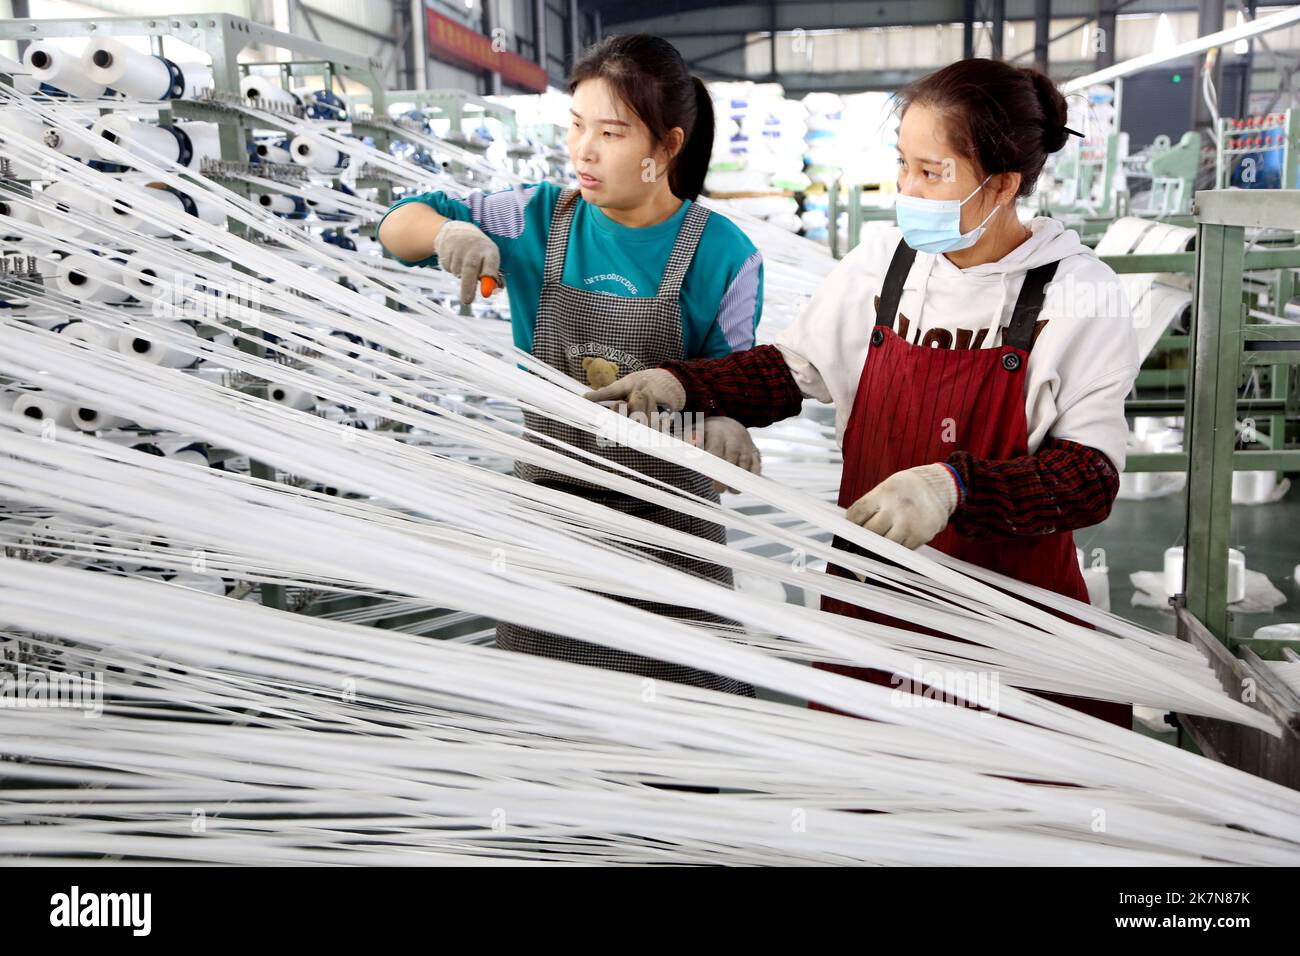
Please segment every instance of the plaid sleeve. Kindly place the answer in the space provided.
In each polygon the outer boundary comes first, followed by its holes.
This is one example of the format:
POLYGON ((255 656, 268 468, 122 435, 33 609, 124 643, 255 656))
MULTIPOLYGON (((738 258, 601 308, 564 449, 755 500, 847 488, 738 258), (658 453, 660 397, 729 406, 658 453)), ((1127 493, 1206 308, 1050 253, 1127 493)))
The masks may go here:
POLYGON ((1119 474, 1106 455, 1090 447, 1048 436, 1036 454, 1001 461, 985 459, 960 451, 952 453, 944 462, 956 472, 963 495, 950 523, 962 534, 982 539, 1031 537, 1072 530, 1100 523, 1107 517, 1119 488, 1119 474))
POLYGON ((686 392, 686 411, 730 417, 749 427, 762 427, 785 418, 796 416, 801 413, 803 396, 780 350, 770 344, 739 351, 718 359, 667 362, 660 366, 679 379, 686 392))

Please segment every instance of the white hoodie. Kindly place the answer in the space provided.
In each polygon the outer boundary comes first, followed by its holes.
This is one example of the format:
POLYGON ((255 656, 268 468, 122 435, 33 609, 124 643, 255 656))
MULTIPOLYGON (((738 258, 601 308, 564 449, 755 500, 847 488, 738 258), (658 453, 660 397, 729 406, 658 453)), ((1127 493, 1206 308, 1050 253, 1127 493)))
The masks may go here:
MULTIPOLYGON (((1029 453, 1034 453, 1047 435, 1096 448, 1122 471, 1128 432, 1123 405, 1140 365, 1136 333, 1121 283, 1109 267, 1057 220, 1040 216, 1028 223, 1033 236, 999 261, 960 270, 944 256, 917 252, 901 296, 895 329, 914 345, 927 338, 931 347, 998 347, 1028 269, 1047 262, 1060 261, 1038 321, 1039 331, 1027 365, 1025 406, 1029 453)), ((836 406, 836 433, 841 447, 876 321, 874 304, 901 233, 893 224, 871 223, 864 231, 862 242, 841 261, 814 296, 804 313, 775 339, 804 395, 836 406)))

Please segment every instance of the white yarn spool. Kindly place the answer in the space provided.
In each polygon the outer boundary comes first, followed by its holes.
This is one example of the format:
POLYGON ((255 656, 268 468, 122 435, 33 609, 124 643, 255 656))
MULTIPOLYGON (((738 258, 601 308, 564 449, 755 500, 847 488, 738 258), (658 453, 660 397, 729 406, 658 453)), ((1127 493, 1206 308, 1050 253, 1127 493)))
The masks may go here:
POLYGON ((96 98, 105 94, 104 84, 97 83, 87 76, 79 58, 46 41, 38 40, 31 43, 24 53, 23 62, 29 69, 33 78, 63 91, 75 97, 96 98))
MULTIPOLYGON (((180 157, 180 144, 175 135, 157 124, 132 120, 123 115, 114 113, 100 117, 90 128, 96 145, 96 155, 105 160, 112 160, 111 148, 103 146, 105 142, 124 148, 143 159, 156 161, 160 158, 168 162, 178 162, 180 157)), ((205 122, 176 123, 176 127, 189 137, 193 149, 187 167, 198 168, 204 158, 220 158, 219 129, 215 123, 205 122)))
POLYGON ((82 131, 71 131, 64 129, 46 129, 41 138, 42 142, 47 146, 56 150, 64 155, 81 159, 96 156, 95 143, 88 125, 82 131))
POLYGON ((1163 567, 1164 588, 1166 593, 1171 596, 1182 592, 1183 586, 1183 549, 1180 545, 1166 549, 1164 554, 1163 567))
MULTIPOLYGON (((1257 641, 1268 640, 1284 640, 1291 641, 1300 640, 1300 623, 1294 622, 1286 622, 1259 627, 1252 635, 1252 639, 1257 641)), ((4 529, 4 525, 0 524, 0 530, 4 529)))
POLYGON ((256 200, 263 208, 276 213, 292 213, 297 208, 292 198, 282 193, 262 193, 256 195, 256 200))
MULTIPOLYGON (((35 519, 20 517, 7 517, 0 512, 0 543, 12 546, 19 546, 25 541, 29 540, 30 530, 36 523, 35 519)), ((8 396, 0 395, 0 408, 4 405, 2 400, 8 396)))
POLYGON ((220 159, 221 155, 220 132, 219 125, 213 122, 196 121, 176 124, 190 137, 193 153, 189 167, 194 168, 199 168, 203 159, 220 159))
POLYGON ((273 384, 268 387, 268 395, 273 402, 300 410, 305 410, 313 408, 317 401, 316 396, 303 390, 287 386, 273 384))
POLYGON ((237 347, 235 336, 231 333, 227 332, 222 332, 212 336, 209 339, 213 344, 227 348, 233 349, 237 347))
POLYGON ((78 429, 85 432, 105 431, 124 427, 130 423, 127 419, 107 413, 98 408, 91 405, 77 404, 72 411, 73 424, 78 429))
POLYGON ((204 91, 211 90, 214 86, 212 70, 209 66, 196 62, 177 63, 183 75, 185 90, 183 98, 191 99, 200 96, 204 91))
MULTIPOLYGON (((33 140, 42 143, 46 128, 40 120, 14 107, 0 109, 0 146, 5 146, 7 136, 12 136, 17 140, 33 140)), ((46 178, 40 167, 11 157, 11 171, 16 178, 29 180, 46 178)), ((6 149, 4 153, 9 154, 11 150, 6 149)))
MULTIPOLYGON (((1227 575, 1227 603, 1231 604, 1243 600, 1245 596, 1246 570, 1244 554, 1236 549, 1229 549, 1227 575)), ((1184 550, 1180 545, 1165 550, 1163 571, 1165 592, 1171 596, 1181 592, 1183 587, 1184 550)))
MULTIPOLYGON (((163 223, 164 219, 185 215, 184 204, 176 195, 165 189, 155 189, 153 193, 148 194, 148 198, 161 202, 173 207, 165 217, 137 212, 137 206, 129 199, 114 199, 105 203, 106 216, 127 232, 135 232, 154 237, 165 237, 173 234, 163 223)), ((123 183, 141 190, 149 188, 147 176, 141 180, 132 180, 124 177, 123 183)))
POLYGON ((258 106, 264 106, 268 104, 290 107, 298 103, 297 98, 287 91, 274 79, 263 76, 247 76, 242 79, 240 85, 241 94, 258 106))
POLYGON ((1246 593, 1246 568, 1244 554, 1237 549, 1229 549, 1228 560, 1227 603, 1231 604, 1244 600, 1246 593))
POLYGON ((1086 564, 1085 556, 1082 548, 1076 548, 1076 556, 1088 593, 1089 603, 1093 606, 1109 612, 1111 605, 1110 598, 1109 569, 1103 562, 1090 566, 1086 564))
POLYGON ((209 461, 205 452, 199 447, 192 443, 167 452, 167 457, 174 460, 181 461, 205 467, 209 467, 209 461))
POLYGON ((54 232, 71 237, 79 236, 86 231, 79 221, 79 217, 86 215, 101 215, 104 207, 98 199, 73 183, 60 181, 50 184, 39 194, 41 206, 37 213, 41 225, 54 232))
POLYGON ((119 286, 122 282, 120 263, 100 257, 77 253, 69 256, 59 263, 55 281, 58 290, 65 295, 82 301, 103 302, 124 302, 130 295, 119 286))
MULTIPOLYGON (((163 159, 167 162, 177 162, 179 155, 179 144, 175 136, 167 130, 152 123, 137 121, 118 113, 112 113, 99 117, 92 126, 92 135, 116 146, 126 149, 134 155, 149 160, 163 159)), ((110 151, 97 145, 97 155, 102 159, 109 160, 113 158, 110 151)))
POLYGON ((198 219, 212 225, 226 225, 226 214, 222 207, 206 200, 196 195, 189 195, 194 204, 198 219))
POLYGON ((154 100, 166 99, 176 94, 172 87, 172 76, 166 64, 158 57, 138 51, 113 37, 100 37, 89 42, 81 54, 81 66, 88 79, 132 98, 154 100))
POLYGON ((104 348, 116 348, 116 337, 105 328, 85 321, 74 321, 69 323, 60 330, 60 334, 77 341, 104 348))
POLYGON ((266 162, 282 164, 289 164, 293 162, 291 153, 285 148, 266 143, 259 143, 255 148, 255 152, 260 159, 266 162))
POLYGON ((53 420, 56 425, 64 427, 72 427, 73 421, 70 404, 40 392, 29 392, 21 395, 16 399, 12 407, 13 414, 39 421, 53 420))
MULTIPOLYGON (((170 205, 175 211, 164 217, 151 212, 138 212, 129 200, 115 200, 104 205, 113 215, 113 219, 129 231, 138 231, 154 237, 172 236, 174 232, 163 223, 175 216, 178 222, 188 215, 184 201, 174 192, 145 177, 123 180, 142 189, 152 189, 147 198, 170 205)), ((191 196, 199 217, 204 221, 214 225, 224 224, 225 218, 221 208, 211 203, 191 196)))
POLYGON ((0 234, 13 232, 13 238, 19 241, 23 241, 24 235, 18 223, 39 223, 38 212, 32 205, 6 197, 0 200, 0 234))
MULTIPOLYGON (((170 368, 181 368, 189 366, 196 361, 196 357, 169 344, 160 337, 155 338, 150 330, 145 328, 134 328, 122 332, 117 343, 118 351, 144 362, 170 368)), ((187 323, 177 321, 168 323, 168 327, 181 336, 198 338, 195 329, 187 323)))
POLYGON ((334 169, 344 164, 345 155, 333 147, 323 143, 311 136, 299 135, 292 140, 289 149, 293 162, 314 169, 334 169))
POLYGON ((1277 472, 1257 470, 1253 471, 1233 471, 1231 501, 1236 504, 1259 504, 1270 500, 1277 486, 1277 472))
POLYGON ((328 200, 322 201, 304 197, 304 201, 309 209, 319 215, 332 216, 349 215, 348 211, 337 204, 328 200))
POLYGON ((23 543, 43 548, 57 548, 69 549, 79 547, 76 536, 84 530, 81 525, 65 517, 56 516, 51 518, 34 521, 23 534, 23 543))
POLYGON ((124 283, 135 297, 148 302, 160 294, 160 287, 166 281, 163 277, 165 271, 150 260, 138 254, 128 257, 122 273, 124 283))
POLYGON ((226 585, 224 579, 217 575, 209 573, 205 574, 189 571, 181 571, 166 581, 167 583, 178 587, 183 587, 218 596, 226 596, 226 585))

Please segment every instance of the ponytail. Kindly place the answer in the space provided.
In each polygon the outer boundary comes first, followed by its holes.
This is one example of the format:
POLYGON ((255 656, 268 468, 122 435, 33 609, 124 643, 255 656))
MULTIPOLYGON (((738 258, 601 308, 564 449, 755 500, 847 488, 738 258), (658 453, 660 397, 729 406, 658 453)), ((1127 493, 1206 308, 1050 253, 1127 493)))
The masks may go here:
POLYGON ((700 77, 692 76, 696 102, 695 121, 670 171, 670 189, 678 198, 696 200, 702 191, 710 163, 714 141, 715 120, 711 97, 700 77))

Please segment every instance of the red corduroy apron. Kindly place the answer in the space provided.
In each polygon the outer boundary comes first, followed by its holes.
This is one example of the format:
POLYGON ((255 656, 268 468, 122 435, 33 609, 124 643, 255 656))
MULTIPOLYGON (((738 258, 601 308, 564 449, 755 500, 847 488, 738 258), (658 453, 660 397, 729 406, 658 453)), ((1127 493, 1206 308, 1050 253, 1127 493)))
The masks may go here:
MULTIPOLYGON (((877 305, 877 321, 843 442, 844 469, 838 502, 845 509, 897 471, 942 461, 953 451, 963 450, 983 459, 1003 460, 1026 456, 1025 373, 1046 286, 1056 271, 1056 263, 1035 267, 1027 275, 1001 346, 994 348, 965 347, 949 348, 907 343, 894 329, 898 303, 916 252, 900 242, 892 259, 877 305)), ((996 540, 970 538, 949 525, 929 544, 950 555, 1087 603, 1088 594, 1076 557, 1072 534, 1067 529, 1041 536, 996 540)), ((1132 723, 1132 706, 1042 692, 1043 696, 1128 728, 1132 723)), ((839 614, 929 633, 935 632, 826 596, 822 608, 839 614)), ((888 671, 819 663, 821 668, 892 687, 899 683, 888 671)), ((843 577, 851 573, 831 564, 827 572, 843 577)), ((858 550, 837 538, 836 547, 858 550)))

